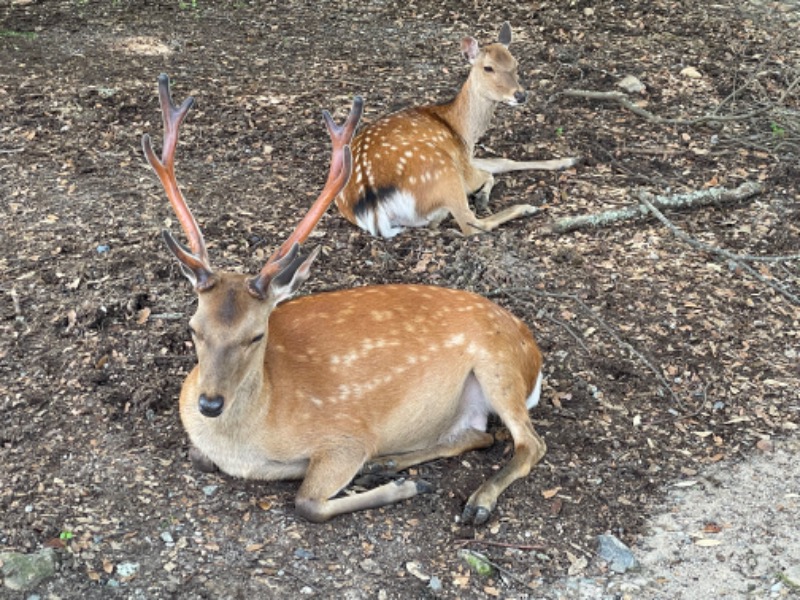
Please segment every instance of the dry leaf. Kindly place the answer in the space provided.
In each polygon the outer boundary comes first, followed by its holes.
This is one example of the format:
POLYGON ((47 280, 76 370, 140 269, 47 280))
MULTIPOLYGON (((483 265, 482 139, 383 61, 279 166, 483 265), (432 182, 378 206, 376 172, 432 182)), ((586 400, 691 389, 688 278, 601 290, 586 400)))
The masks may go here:
POLYGON ((701 74, 694 66, 688 66, 680 71, 680 75, 687 78, 694 79, 698 79, 703 78, 701 74))
POLYGON ((136 320, 137 324, 141 325, 145 324, 148 320, 151 313, 151 309, 149 307, 145 307, 139 311, 138 311, 136 320))
POLYGON ((709 522, 704 525, 703 532, 706 533, 718 533, 722 531, 722 527, 716 523, 712 522, 709 522))
POLYGON ((542 495, 545 499, 549 499, 555 496, 562 488, 560 487, 556 487, 551 489, 542 491, 542 495))
POLYGON ((721 540, 703 538, 695 541, 695 545, 702 547, 710 547, 717 546, 721 544, 721 540))

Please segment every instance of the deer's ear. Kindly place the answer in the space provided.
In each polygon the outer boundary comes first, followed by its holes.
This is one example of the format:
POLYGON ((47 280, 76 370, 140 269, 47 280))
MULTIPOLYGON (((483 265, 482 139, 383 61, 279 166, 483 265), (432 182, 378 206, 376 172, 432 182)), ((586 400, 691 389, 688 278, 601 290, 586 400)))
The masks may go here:
POLYGON ((298 254, 269 282, 269 293, 268 297, 273 306, 291 298, 308 278, 310 274, 310 267, 319 254, 319 247, 317 247, 306 257, 298 254))
POLYGON ((475 38, 467 36, 462 39, 461 44, 461 52, 465 59, 472 65, 475 61, 479 52, 479 44, 475 38))
POLYGON ((510 45, 512 38, 512 34, 510 25, 508 22, 504 22, 502 26, 498 35, 498 42, 502 44, 506 47, 510 45))
POLYGON ((210 267, 203 261, 182 244, 175 239, 169 231, 163 230, 162 236, 169 250, 179 260, 181 272, 191 282, 197 292, 204 291, 211 288, 215 284, 216 280, 210 267))

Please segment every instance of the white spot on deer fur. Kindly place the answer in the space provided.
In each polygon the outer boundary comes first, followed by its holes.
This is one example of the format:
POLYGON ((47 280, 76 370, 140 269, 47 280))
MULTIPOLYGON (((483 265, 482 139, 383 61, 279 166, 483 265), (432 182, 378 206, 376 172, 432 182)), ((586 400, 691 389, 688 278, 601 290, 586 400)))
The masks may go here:
POLYGON ((445 348, 452 348, 463 345, 465 341, 465 337, 463 333, 458 333, 453 335, 445 341, 445 348))
POLYGON ((357 183, 361 183, 363 179, 363 173, 361 169, 359 168, 356 173, 356 181, 357 183))
POLYGON ((405 156, 409 158, 413 157, 413 152, 409 151, 411 150, 406 150, 404 153, 405 156))
POLYGON ((410 176, 408 180, 410 185, 415 185, 417 181, 417 178, 414 176, 410 176))

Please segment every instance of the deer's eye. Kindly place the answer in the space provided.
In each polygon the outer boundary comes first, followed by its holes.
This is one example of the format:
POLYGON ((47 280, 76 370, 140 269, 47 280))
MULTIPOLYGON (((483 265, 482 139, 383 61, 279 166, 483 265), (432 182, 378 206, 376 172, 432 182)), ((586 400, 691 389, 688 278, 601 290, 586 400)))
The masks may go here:
POLYGON ((494 68, 490 66, 484 66, 484 71, 488 73, 492 73, 494 72, 494 68))
POLYGON ((250 345, 253 345, 259 342, 264 338, 264 334, 262 333, 257 335, 250 341, 250 345))

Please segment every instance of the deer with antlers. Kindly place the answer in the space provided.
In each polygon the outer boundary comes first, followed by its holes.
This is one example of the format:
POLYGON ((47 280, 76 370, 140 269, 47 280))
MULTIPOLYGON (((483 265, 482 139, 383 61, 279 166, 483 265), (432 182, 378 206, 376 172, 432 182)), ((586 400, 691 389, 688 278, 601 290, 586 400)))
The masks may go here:
POLYGON ((519 319, 484 298, 467 292, 419 285, 368 286, 289 299, 308 277, 317 249, 304 259, 298 249, 349 178, 352 162, 349 143, 361 114, 362 102, 357 97, 343 126, 337 126, 326 111, 324 116, 333 146, 328 180, 317 200, 289 237, 254 277, 212 269, 201 232, 175 179, 174 158, 180 124, 194 101, 190 97, 179 108, 172 103, 167 75, 158 78, 165 133, 161 160, 156 157, 148 135, 143 138, 144 155, 158 175, 189 242, 188 249, 164 231, 165 242, 198 295, 198 306, 189 323, 198 361, 183 384, 180 396, 180 416, 191 442, 190 459, 201 470, 219 469, 233 476, 266 480, 303 479, 296 497, 296 511, 304 518, 318 523, 343 513, 382 506, 432 490, 428 483, 400 478, 356 494, 337 496, 357 474, 396 473, 419 463, 491 446, 494 437, 486 431, 488 414, 497 413, 509 429, 515 445, 514 457, 467 499, 464 520, 478 524, 487 521, 499 494, 515 480, 525 476, 545 453, 545 444, 534 429, 527 410, 539 402, 542 357, 528 328, 519 319))
POLYGON ((574 166, 579 159, 571 158, 536 161, 515 161, 503 158, 474 158, 475 145, 488 128, 498 103, 516 106, 526 103, 527 95, 519 82, 517 61, 508 50, 512 35, 510 25, 504 22, 496 42, 481 48, 473 37, 465 37, 461 44, 462 54, 472 65, 469 76, 454 100, 444 104, 407 109, 382 118, 363 128, 352 143, 354 175, 335 201, 341 213, 351 222, 374 235, 391 238, 409 227, 435 226, 451 213, 464 235, 489 231, 510 220, 535 213, 539 209, 527 204, 515 205, 491 216, 479 219, 469 207, 469 196, 473 195, 479 207, 485 209, 494 183, 494 174, 527 169, 558 170, 574 166))

